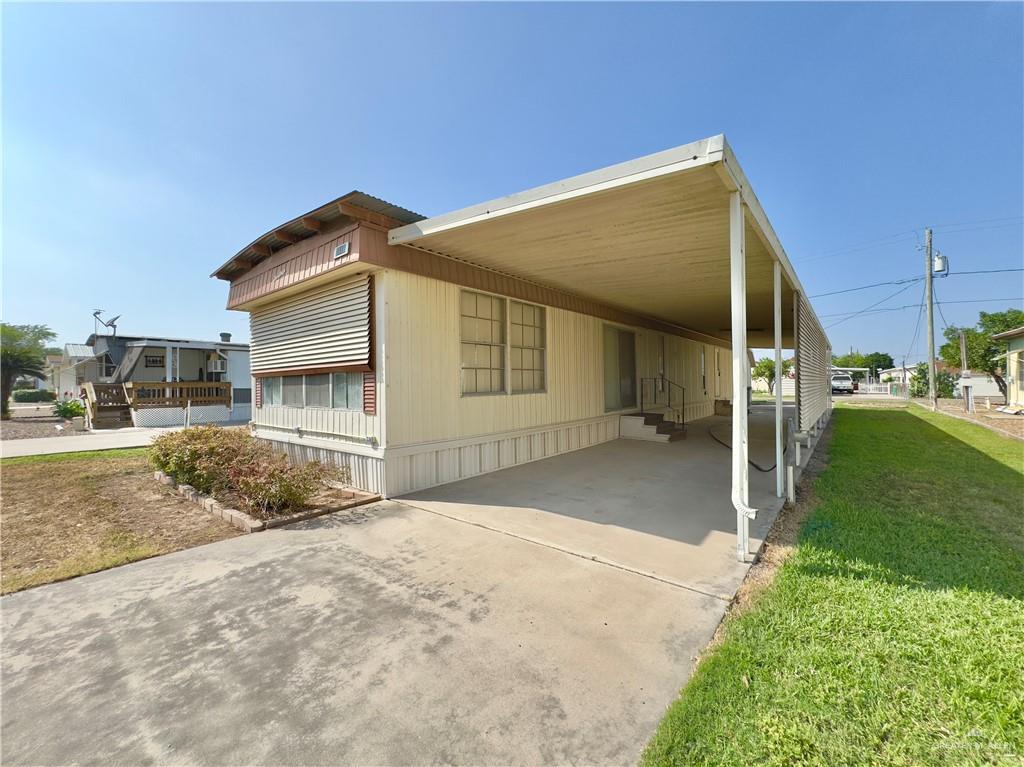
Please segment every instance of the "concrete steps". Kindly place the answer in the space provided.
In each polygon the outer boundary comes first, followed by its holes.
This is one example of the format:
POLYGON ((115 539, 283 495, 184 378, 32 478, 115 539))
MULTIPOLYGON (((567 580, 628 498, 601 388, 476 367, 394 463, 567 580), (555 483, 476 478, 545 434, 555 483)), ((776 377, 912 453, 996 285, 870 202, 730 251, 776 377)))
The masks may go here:
POLYGON ((666 418, 664 413, 635 413, 620 416, 620 438, 665 442, 671 442, 686 438, 687 430, 686 425, 666 418))

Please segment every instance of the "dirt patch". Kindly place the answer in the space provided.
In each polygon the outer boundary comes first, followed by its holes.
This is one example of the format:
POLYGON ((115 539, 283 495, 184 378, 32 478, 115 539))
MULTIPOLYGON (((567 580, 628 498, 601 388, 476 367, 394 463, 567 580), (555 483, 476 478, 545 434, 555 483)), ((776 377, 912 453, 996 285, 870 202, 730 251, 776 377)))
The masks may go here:
POLYGON ((213 497, 224 506, 244 511, 248 515, 255 519, 272 522, 284 519, 296 519, 310 515, 319 515, 343 511, 371 500, 380 500, 378 496, 354 488, 325 486, 313 494, 302 508, 280 513, 262 513, 258 510, 248 507, 239 493, 234 491, 221 491, 213 497))
MULTIPOLYGON (((994 405, 991 409, 984 406, 984 398, 976 398, 976 413, 965 413, 963 400, 953 399, 938 399, 938 408, 940 412, 974 422, 1008 436, 1024 439, 1024 415, 1015 415, 997 412, 994 405)), ((931 410, 930 402, 926 399, 915 399, 914 403, 931 410)))
POLYGON ((125 457, 60 458, 0 465, 0 530, 0 592, 4 593, 104 569, 131 561, 232 537, 240 533, 232 525, 205 512, 202 508, 178 496, 171 488, 155 483, 144 455, 125 457))
POLYGON ((836 400, 835 404, 847 408, 872 409, 905 409, 909 406, 907 400, 903 399, 886 398, 870 399, 848 399, 836 400))
POLYGON ((0 439, 9 440, 56 437, 67 436, 80 436, 91 432, 74 432, 71 422, 55 416, 44 416, 32 417, 20 416, 10 420, 0 421, 0 439))

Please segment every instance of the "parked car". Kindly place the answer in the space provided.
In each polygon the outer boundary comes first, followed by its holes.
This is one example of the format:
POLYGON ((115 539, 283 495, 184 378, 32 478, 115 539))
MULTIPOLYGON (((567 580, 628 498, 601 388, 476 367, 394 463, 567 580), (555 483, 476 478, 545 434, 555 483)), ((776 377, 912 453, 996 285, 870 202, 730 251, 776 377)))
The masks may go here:
POLYGON ((833 394, 854 394, 854 384, 851 376, 844 374, 837 374, 832 376, 831 381, 831 390, 833 394))

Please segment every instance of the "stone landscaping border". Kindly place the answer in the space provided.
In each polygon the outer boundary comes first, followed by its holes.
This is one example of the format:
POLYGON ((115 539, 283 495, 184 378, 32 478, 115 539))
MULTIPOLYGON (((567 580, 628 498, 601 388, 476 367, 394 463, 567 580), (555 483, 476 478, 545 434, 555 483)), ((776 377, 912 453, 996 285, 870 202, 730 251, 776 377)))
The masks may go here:
POLYGON ((170 475, 158 470, 154 472, 154 479, 177 490, 178 494, 184 498, 203 507, 207 512, 226 521, 246 533, 254 533, 340 511, 381 500, 379 496, 352 489, 344 490, 352 496, 350 501, 338 507, 310 509, 289 515, 266 520, 257 519, 239 510, 227 507, 208 494, 202 493, 191 485, 179 484, 170 475))

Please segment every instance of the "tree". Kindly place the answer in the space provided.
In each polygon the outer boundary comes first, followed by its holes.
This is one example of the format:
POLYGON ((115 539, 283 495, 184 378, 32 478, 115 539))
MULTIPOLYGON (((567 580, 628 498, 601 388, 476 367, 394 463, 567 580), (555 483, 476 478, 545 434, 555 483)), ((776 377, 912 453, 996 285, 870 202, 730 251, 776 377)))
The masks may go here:
MULTIPOLYGON (((880 352, 865 354, 856 351, 852 351, 846 355, 833 356, 833 365, 837 367, 852 368, 868 368, 871 375, 877 377, 878 370, 895 367, 893 358, 888 354, 880 352)), ((864 377, 862 372, 854 372, 850 376, 858 381, 864 377)))
MULTIPOLYGON (((911 397, 926 397, 928 393, 929 372, 927 363, 922 362, 918 364, 909 384, 909 392, 911 397)), ((947 370, 937 370, 936 377, 936 398, 954 398, 956 378, 947 370)))
MULTIPOLYGON (((774 359, 766 357, 758 360, 753 369, 752 374, 752 378, 764 380, 767 384, 770 392, 774 393, 775 379, 775 363, 774 359)), ((782 365, 782 376, 784 377, 788 374, 792 367, 792 361, 784 359, 782 365)))
POLYGON ((992 376, 1004 397, 1007 395, 1007 386, 1004 377, 1003 359, 999 357, 1005 350, 1001 343, 993 340, 992 336, 1024 325, 1024 311, 1016 309, 1009 309, 1003 312, 988 313, 979 312, 979 321, 975 327, 960 328, 955 326, 945 328, 944 335, 947 340, 940 348, 939 355, 947 365, 960 368, 965 367, 975 372, 983 372, 992 376), (966 366, 961 362, 959 334, 962 329, 965 333, 967 350, 966 366))
POLYGON ((0 322, 0 418, 7 420, 10 416, 9 404, 15 380, 24 376, 42 379, 46 376, 43 369, 45 363, 45 344, 57 336, 46 325, 12 325, 0 322))
POLYGON ((864 356, 865 366, 869 368, 872 376, 877 378, 879 371, 895 367, 895 362, 890 354, 879 352, 872 352, 864 356))

